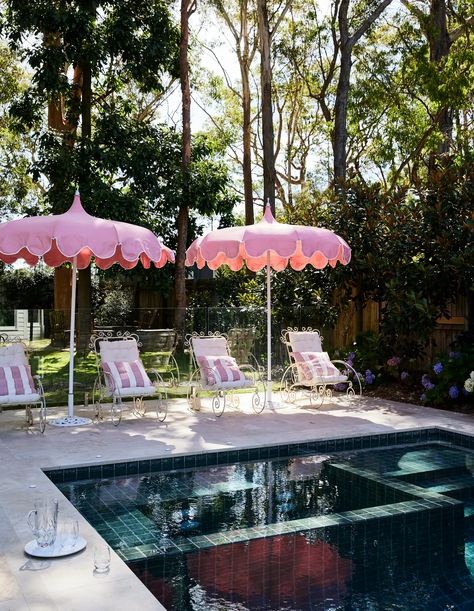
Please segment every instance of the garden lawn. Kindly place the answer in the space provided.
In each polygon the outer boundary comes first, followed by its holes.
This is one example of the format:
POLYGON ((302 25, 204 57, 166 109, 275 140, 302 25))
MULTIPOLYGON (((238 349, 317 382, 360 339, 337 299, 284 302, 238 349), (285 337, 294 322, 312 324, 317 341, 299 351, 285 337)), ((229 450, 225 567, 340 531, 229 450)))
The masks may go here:
MULTIPOLYGON (((39 374, 42 380, 48 406, 62 406, 67 405, 68 384, 69 376, 69 349, 52 349, 48 339, 30 343, 30 361, 33 374, 39 374)), ((74 391, 76 404, 83 404, 87 392, 89 404, 93 400, 92 396, 94 383, 97 375, 97 368, 95 354, 91 352, 86 355, 75 355, 74 364, 74 391)), ((163 353, 145 352, 141 354, 146 370, 153 368, 157 369, 166 381, 171 378, 170 374, 162 365, 163 353)), ((178 353, 177 358, 182 379, 189 379, 189 355, 178 353)), ((172 397, 181 397, 186 395, 186 387, 168 388, 168 394, 172 397)))

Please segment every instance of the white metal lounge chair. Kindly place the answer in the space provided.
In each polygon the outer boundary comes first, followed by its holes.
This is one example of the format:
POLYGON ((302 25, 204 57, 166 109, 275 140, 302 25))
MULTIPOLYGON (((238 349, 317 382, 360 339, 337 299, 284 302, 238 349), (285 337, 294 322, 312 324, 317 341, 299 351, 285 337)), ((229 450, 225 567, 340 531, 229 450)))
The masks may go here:
POLYGON ((38 375, 32 376, 29 361, 29 354, 26 344, 19 338, 11 338, 3 334, 0 337, 0 412, 3 405, 25 405, 26 413, 26 426, 32 426, 34 422, 32 409, 33 405, 38 407, 39 425, 41 433, 45 431, 46 419, 46 402, 40 377, 38 375))
POLYGON ((205 397, 211 395, 211 403, 214 414, 219 417, 224 413, 228 396, 231 407, 239 407, 239 397, 234 391, 242 389, 253 389, 252 406, 255 413, 261 413, 265 406, 265 389, 259 366, 253 356, 254 365, 248 363, 238 365, 235 359, 231 356, 227 337, 217 332, 209 335, 194 333, 186 337, 186 345, 190 350, 194 370, 191 376, 188 394, 188 400, 192 409, 199 410, 205 397))
POLYGON ((146 373, 139 352, 140 341, 137 335, 129 332, 117 333, 106 331, 99 331, 91 336, 90 345, 95 354, 98 371, 93 390, 93 400, 96 412, 96 420, 103 420, 104 403, 107 398, 112 400, 110 405, 112 422, 116 426, 120 423, 124 406, 123 399, 127 398, 132 400, 131 405, 132 411, 139 416, 144 416, 146 411, 144 397, 152 398, 158 420, 164 421, 167 415, 167 395, 164 383, 159 373, 153 369, 146 373), (154 381, 150 380, 149 374, 153 377, 154 381))
POLYGON ((314 402, 321 405, 325 398, 330 398, 337 393, 342 393, 348 396, 362 395, 362 386, 359 376, 350 364, 341 360, 330 359, 328 353, 322 350, 322 338, 318 330, 307 328, 300 330, 293 328, 289 328, 282 331, 281 340, 287 349, 290 364, 284 372, 281 381, 281 395, 283 402, 296 403, 299 391, 309 398, 310 403, 314 402))

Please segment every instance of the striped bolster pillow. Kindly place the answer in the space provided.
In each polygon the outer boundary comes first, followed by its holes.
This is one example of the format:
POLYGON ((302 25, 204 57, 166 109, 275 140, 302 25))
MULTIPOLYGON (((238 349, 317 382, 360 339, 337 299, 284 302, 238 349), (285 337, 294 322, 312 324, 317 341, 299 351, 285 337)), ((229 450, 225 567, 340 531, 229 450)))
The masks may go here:
MULTIPOLYGON (((140 359, 129 362, 122 361, 106 362, 103 363, 103 370, 111 375, 114 383, 114 388, 132 388, 153 386, 146 372, 140 359)), ((111 381, 108 378, 108 383, 111 381)))
POLYGON ((219 356, 215 357, 209 356, 200 356, 196 358, 202 374, 206 382, 211 385, 219 384, 223 382, 232 382, 245 381, 245 376, 239 368, 234 358, 227 356, 219 356))
POLYGON ((291 354, 294 358, 296 362, 300 367, 303 374, 306 380, 312 380, 316 378, 322 378, 330 376, 337 376, 342 374, 339 371, 331 362, 327 352, 292 352, 291 354))
POLYGON ((0 396, 29 395, 37 393, 31 374, 31 370, 29 365, 19 365, 17 366, 4 366, 0 367, 0 396))

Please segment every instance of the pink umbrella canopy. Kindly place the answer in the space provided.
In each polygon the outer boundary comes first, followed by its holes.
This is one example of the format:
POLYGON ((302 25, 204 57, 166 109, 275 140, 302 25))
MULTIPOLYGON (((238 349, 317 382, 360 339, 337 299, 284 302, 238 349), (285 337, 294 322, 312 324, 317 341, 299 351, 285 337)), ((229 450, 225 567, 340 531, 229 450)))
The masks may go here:
POLYGON ((234 272, 241 269, 244 264, 252 271, 259 271, 268 265, 276 271, 282 271, 289 263, 292 268, 299 271, 309 264, 318 269, 322 269, 328 264, 334 267, 338 261, 344 265, 349 263, 351 256, 351 249, 343 239, 328 229, 285 224, 277 222, 271 213, 271 209, 268 205, 260 222, 247 226, 233 227, 216 230, 196 239, 187 250, 186 264, 192 266, 195 262, 200 269, 206 264, 213 270, 226 263, 234 272))
POLYGON ((174 262, 174 253, 160 242, 159 238, 148 229, 139 226, 117 221, 102 219, 89 215, 82 206, 79 193, 77 191, 71 207, 65 214, 37 217, 28 217, 0 224, 0 260, 10 264, 22 258, 30 265, 36 265, 40 258, 49 266, 57 267, 66 262, 73 263, 75 257, 78 270, 87 268, 93 256, 96 265, 102 269, 106 269, 116 262, 126 269, 132 269, 140 260, 145 268, 149 268, 151 263, 160 268, 168 261, 174 262))
POLYGON ((271 297, 270 270, 281 271, 289 265, 298 272, 308 265, 321 269, 328 265, 335 267, 337 262, 347 266, 351 258, 351 249, 341 237, 328 229, 279 223, 273 217, 270 206, 267 205, 262 219, 256 224, 215 230, 195 240, 187 250, 186 265, 191 266, 195 264, 201 269, 206 264, 212 269, 216 269, 220 266, 226 264, 234 271, 241 269, 244 264, 252 271, 258 271, 266 267, 267 271, 267 400, 271 402, 271 297))
POLYGON ((0 259, 6 263, 12 263, 22 258, 33 267, 41 258, 48 266, 56 267, 68 262, 72 264, 70 339, 69 387, 68 400, 68 416, 51 422, 59 426, 70 426, 90 423, 90 419, 74 417, 74 402, 73 385, 75 309, 76 291, 76 269, 86 269, 93 257, 98 268, 106 269, 116 262, 125 269, 132 269, 140 261, 145 268, 149 268, 152 263, 158 268, 163 266, 169 261, 174 263, 174 252, 161 243, 160 239, 150 230, 136 225, 93 217, 86 212, 82 206, 78 190, 70 209, 64 214, 39 217, 29 217, 0 223, 0 259))

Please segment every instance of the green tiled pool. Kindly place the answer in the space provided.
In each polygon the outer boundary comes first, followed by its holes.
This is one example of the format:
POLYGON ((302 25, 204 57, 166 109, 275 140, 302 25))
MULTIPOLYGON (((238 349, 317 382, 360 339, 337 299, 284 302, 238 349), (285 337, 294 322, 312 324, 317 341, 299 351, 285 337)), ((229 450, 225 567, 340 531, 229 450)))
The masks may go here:
POLYGON ((47 474, 125 561, 168 610, 216 610, 385 609, 474 609, 474 518, 474 457, 471 439, 434 430, 381 435, 214 453, 54 471, 47 474))

